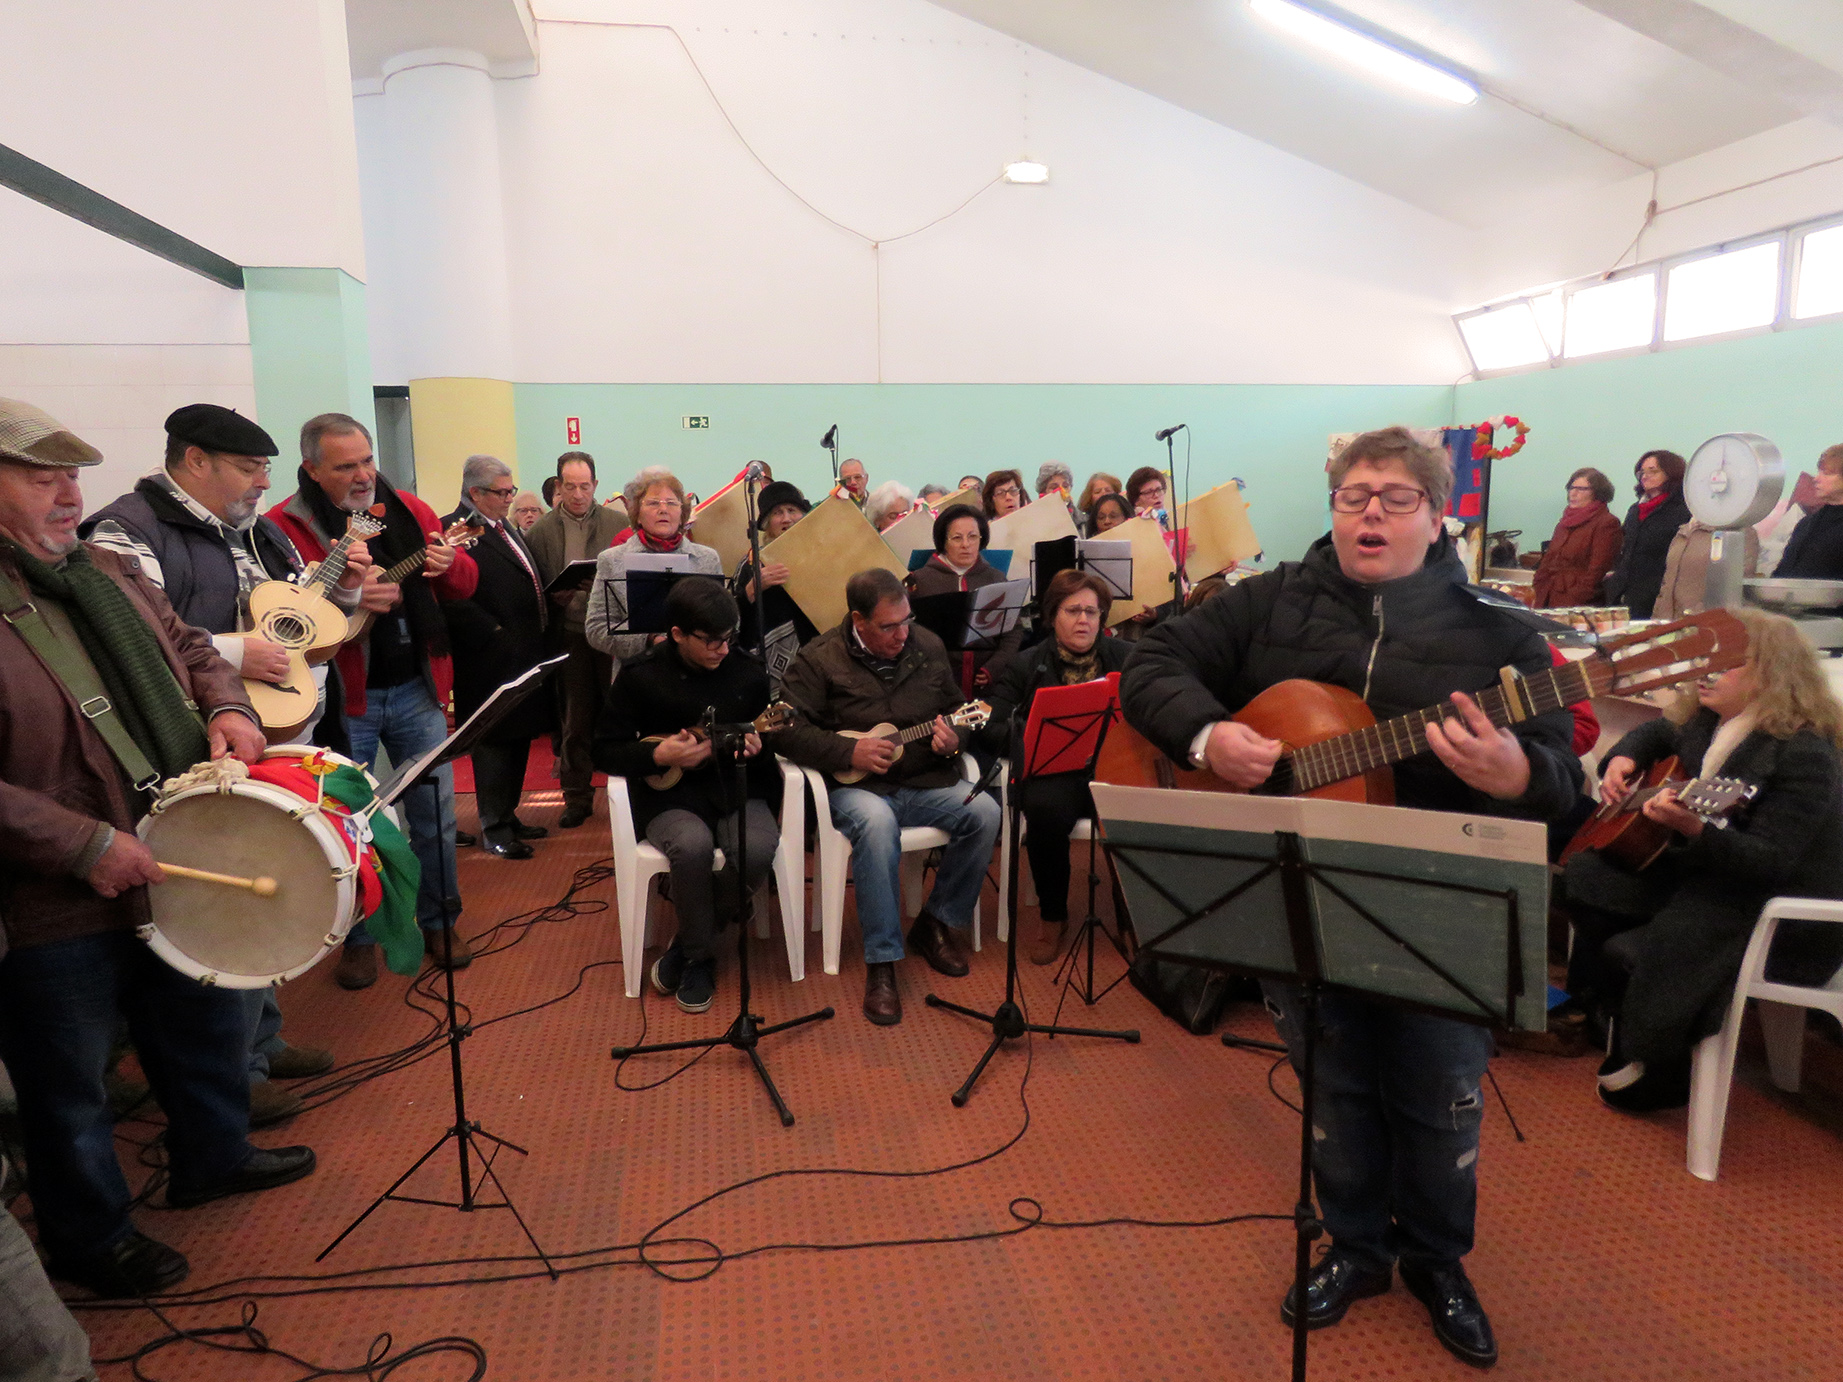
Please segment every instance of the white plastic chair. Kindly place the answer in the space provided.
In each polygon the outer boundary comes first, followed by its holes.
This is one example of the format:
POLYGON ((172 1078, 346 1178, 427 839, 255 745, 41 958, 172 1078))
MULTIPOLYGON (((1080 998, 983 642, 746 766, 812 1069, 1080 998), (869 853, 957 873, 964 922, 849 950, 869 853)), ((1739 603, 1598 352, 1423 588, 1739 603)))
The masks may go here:
MULTIPOLYGON (((1001 943, 1008 940, 1011 921, 1009 910, 1010 832, 1009 789, 1009 762, 1001 759, 997 768, 1002 816, 999 850, 998 907, 997 938, 1001 943)), ((1021 849, 1028 823, 1020 815, 1020 902, 1026 905, 1035 905, 1034 880, 1029 872, 1028 855, 1021 849)), ((1078 820, 1068 836, 1071 841, 1086 841, 1093 836, 1094 821, 1085 817, 1078 820)))
MULTIPOLYGON (((644 954, 649 940, 650 903, 656 877, 670 870, 665 854, 636 835, 626 779, 610 775, 607 785, 626 996, 637 999, 645 974, 644 954)), ((795 982, 805 978, 804 796, 798 771, 782 763, 784 794, 780 837, 773 866, 791 977, 795 982)), ((770 935, 767 908, 758 904, 755 910, 755 932, 759 939, 770 935)), ((723 867, 723 851, 717 850, 713 862, 713 872, 723 867)))
MULTIPOLYGON (((831 822, 827 776, 817 769, 801 769, 812 792, 817 840, 814 894, 814 927, 822 932, 822 958, 826 974, 839 974, 844 898, 852 849, 850 840, 831 822)), ((913 917, 922 906, 923 868, 925 853, 949 845, 947 833, 934 827, 905 827, 900 833, 902 887, 901 900, 906 915, 913 917)), ((978 782, 979 774, 970 754, 962 754, 960 761, 963 779, 970 784, 978 782)), ((973 950, 981 949, 980 904, 975 905, 972 928, 973 950)))
POLYGON ((1779 897, 1768 901, 1752 934, 1723 1030, 1699 1043, 1693 1055, 1688 1143, 1688 1168, 1695 1177, 1710 1181, 1717 1179, 1734 1063, 1746 1001, 1759 1000, 1759 1016, 1773 1083, 1787 1092, 1798 1092, 1807 1009, 1825 1010, 1843 1022, 1843 968, 1823 988, 1771 983, 1763 978, 1767 957, 1780 920, 1806 920, 1843 924, 1843 901, 1779 897))

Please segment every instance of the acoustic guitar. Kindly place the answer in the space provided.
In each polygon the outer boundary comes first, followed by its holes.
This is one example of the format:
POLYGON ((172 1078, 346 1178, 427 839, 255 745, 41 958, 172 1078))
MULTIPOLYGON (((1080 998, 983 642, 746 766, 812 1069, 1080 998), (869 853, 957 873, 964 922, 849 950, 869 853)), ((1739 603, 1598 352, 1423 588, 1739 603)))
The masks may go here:
MULTIPOLYGON (((902 730, 884 722, 866 731, 835 731, 843 737, 851 739, 885 739, 901 748, 933 734, 933 718, 922 723, 902 730)), ((977 700, 965 703, 947 716, 949 724, 960 728, 980 729, 988 722, 991 712, 989 703, 977 700)), ((852 785, 869 776, 868 771, 853 768, 831 773, 832 777, 841 785, 852 785)))
MULTIPOLYGON (((463 549, 472 546, 485 533, 485 527, 462 520, 450 526, 438 538, 434 538, 383 572, 378 579, 382 584, 400 584, 423 568, 428 551, 437 545, 463 549)), ((346 641, 354 641, 368 633, 376 617, 376 612, 361 608, 349 614, 346 641)))
MULTIPOLYGON (((774 702, 750 723, 756 733, 772 733, 784 729, 792 722, 794 715, 792 707, 783 702, 774 702)), ((643 780, 649 787, 662 791, 675 787, 682 778, 684 769, 677 765, 668 765, 657 773, 645 776, 643 780)), ((709 738, 709 730, 703 723, 686 726, 697 739, 709 738)), ((653 735, 642 738, 639 742, 654 744, 662 742, 667 736, 653 735)))
MULTIPOLYGON (((1340 686, 1292 679, 1268 688, 1230 718, 1285 746, 1270 778, 1256 792, 1393 805, 1393 765, 1429 751, 1425 729, 1454 714, 1449 702, 1379 722, 1359 696, 1340 686)), ((1744 662, 1747 651, 1746 628, 1731 612, 1717 609, 1616 637, 1602 637, 1593 656, 1525 677, 1506 667, 1497 685, 1472 694, 1491 724, 1501 728, 1602 695, 1630 696, 1727 670, 1744 662)), ((1129 725, 1118 721, 1109 728, 1096 769, 1096 780, 1126 785, 1218 791, 1238 791, 1209 771, 1179 767, 1129 725)))
POLYGON ((1644 804, 1665 790, 1676 790, 1678 803, 1716 829, 1728 827, 1730 814, 1759 794, 1757 786, 1732 778, 1703 778, 1687 781, 1678 775, 1679 760, 1672 755, 1653 765, 1640 785, 1618 802, 1607 802, 1581 826, 1559 857, 1563 864, 1582 851, 1595 850, 1614 863, 1636 872, 1646 869, 1669 845, 1677 832, 1641 814, 1644 804))

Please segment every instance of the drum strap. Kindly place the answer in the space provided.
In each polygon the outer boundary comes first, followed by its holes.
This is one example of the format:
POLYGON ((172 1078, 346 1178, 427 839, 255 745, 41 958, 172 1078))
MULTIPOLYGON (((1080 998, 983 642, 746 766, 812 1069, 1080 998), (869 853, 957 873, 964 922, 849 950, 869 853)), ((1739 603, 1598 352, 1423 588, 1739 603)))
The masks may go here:
POLYGON ((0 616, 18 632, 76 703, 79 710, 99 734, 138 791, 149 791, 160 782, 160 775, 130 735, 105 690, 99 674, 84 652, 58 637, 42 613, 4 573, 0 571, 0 616))

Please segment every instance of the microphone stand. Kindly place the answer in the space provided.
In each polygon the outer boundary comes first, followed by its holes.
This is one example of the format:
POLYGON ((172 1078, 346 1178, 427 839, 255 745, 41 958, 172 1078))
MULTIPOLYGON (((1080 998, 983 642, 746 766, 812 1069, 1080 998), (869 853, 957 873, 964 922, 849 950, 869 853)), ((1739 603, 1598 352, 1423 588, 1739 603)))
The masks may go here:
MULTIPOLYGON (((733 823, 739 898, 736 914, 738 971, 738 1014, 723 1034, 714 1037, 610 1049, 616 1060, 639 1054, 729 1046, 745 1053, 763 1086, 783 1127, 792 1127, 795 1121, 756 1050, 761 1038, 803 1025, 832 1018, 836 1013, 829 1007, 765 1027, 762 1018, 750 1011, 752 993, 749 952, 749 924, 753 916, 754 893, 748 888, 747 759, 742 756, 742 735, 718 731, 712 737, 724 813, 733 823)), ((756 484, 760 476, 753 463, 744 481, 746 515, 749 526, 752 571, 756 582, 757 625, 757 658, 765 664, 765 586, 762 582, 756 484)))

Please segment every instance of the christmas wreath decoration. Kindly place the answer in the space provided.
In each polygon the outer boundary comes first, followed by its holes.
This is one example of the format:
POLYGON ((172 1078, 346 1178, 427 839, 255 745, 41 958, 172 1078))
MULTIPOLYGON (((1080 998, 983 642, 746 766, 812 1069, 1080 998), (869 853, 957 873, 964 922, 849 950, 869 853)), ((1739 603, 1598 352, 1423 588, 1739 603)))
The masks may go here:
POLYGON ((1506 415, 1498 418, 1486 420, 1477 425, 1472 454, 1474 460, 1498 460, 1514 456, 1523 448, 1530 430, 1529 426, 1518 417, 1506 415), (1498 448, 1492 445, 1492 438, 1500 427, 1514 432, 1514 439, 1506 447, 1498 448))

